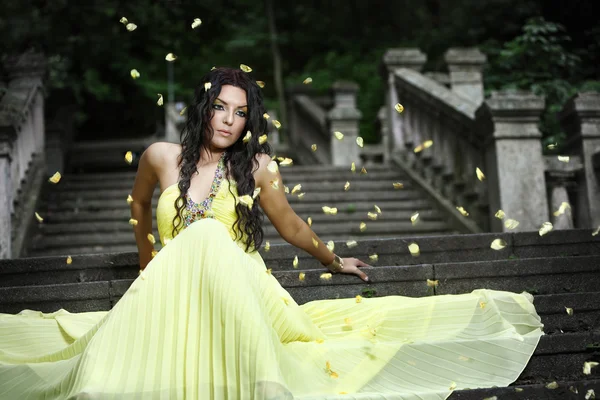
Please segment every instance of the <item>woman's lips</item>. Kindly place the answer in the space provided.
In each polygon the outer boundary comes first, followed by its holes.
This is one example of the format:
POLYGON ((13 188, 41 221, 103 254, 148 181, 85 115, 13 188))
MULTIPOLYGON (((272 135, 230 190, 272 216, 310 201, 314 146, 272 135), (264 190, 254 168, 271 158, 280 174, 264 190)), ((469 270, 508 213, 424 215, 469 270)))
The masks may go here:
POLYGON ((218 133, 219 131, 222 135, 226 136, 230 136, 231 134, 231 132, 226 131, 222 130, 218 130, 218 133))

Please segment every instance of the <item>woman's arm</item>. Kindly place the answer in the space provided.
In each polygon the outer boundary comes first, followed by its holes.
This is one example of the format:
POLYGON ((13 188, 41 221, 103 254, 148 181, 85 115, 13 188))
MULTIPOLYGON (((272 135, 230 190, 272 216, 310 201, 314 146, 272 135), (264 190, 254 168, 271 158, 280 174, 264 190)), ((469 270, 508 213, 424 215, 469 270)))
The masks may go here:
MULTIPOLYGON (((256 187, 261 187, 260 198, 260 205, 271 222, 283 239, 294 246, 304 250, 320 261, 324 266, 332 263, 335 256, 307 224, 293 210, 287 200, 280 171, 272 172, 266 167, 271 160, 267 154, 261 154, 259 160, 259 167, 255 174, 256 187), (278 188, 273 187, 273 181, 278 181, 278 188)), ((356 258, 344 258, 344 269, 339 272, 356 274, 364 280, 368 281, 367 276, 357 268, 369 266, 356 258)))

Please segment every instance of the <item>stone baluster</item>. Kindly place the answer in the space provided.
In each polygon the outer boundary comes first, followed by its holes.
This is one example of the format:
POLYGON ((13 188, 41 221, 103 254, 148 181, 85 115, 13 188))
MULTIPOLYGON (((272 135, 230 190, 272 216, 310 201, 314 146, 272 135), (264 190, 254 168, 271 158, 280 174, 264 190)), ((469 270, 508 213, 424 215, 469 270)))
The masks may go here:
POLYGON ((483 102, 484 98, 483 78, 482 73, 487 57, 477 48, 451 48, 444 55, 449 71, 451 90, 467 100, 471 101, 479 106, 483 102))
POLYGON ((380 128, 381 144, 383 148, 383 163, 387 165, 390 161, 390 147, 389 126, 386 107, 382 106, 379 110, 377 116, 380 128))
MULTIPOLYGON (((508 218, 513 218, 520 222, 516 230, 521 231, 538 230, 543 223, 549 220, 548 204, 544 174, 545 167, 542 155, 541 134, 538 129, 539 118, 544 106, 544 99, 528 92, 516 91, 495 92, 476 112, 478 122, 491 118, 492 124, 480 124, 486 145, 486 166, 482 169, 485 174, 488 187, 490 203, 490 213, 489 218, 492 231, 508 231, 502 222, 493 215, 501 208, 508 218)), ((471 171, 474 177, 476 171, 471 171)))
POLYGON ((12 170, 11 165, 13 148, 12 144, 15 140, 17 134, 11 126, 3 126, 0 131, 0 233, 0 259, 4 259, 11 258, 11 233, 12 231, 11 216, 13 209, 13 195, 12 170))
POLYGON ((575 225, 576 214, 579 220, 585 219, 586 213, 580 213, 586 208, 587 200, 584 196, 579 195, 578 184, 578 176, 583 175, 583 166, 580 156, 571 156, 568 163, 561 162, 557 156, 544 156, 545 167, 546 171, 546 180, 548 188, 550 209, 552 212, 551 221, 555 230, 562 229, 572 229, 576 227, 581 227, 575 225), (562 214, 558 213, 563 202, 569 204, 562 214), (573 193, 577 195, 572 200, 569 193, 573 193))
POLYGON ((345 166, 360 160, 359 153, 359 148, 355 140, 359 135, 359 121, 363 114, 356 108, 356 96, 359 89, 358 85, 352 82, 338 81, 333 84, 332 88, 334 96, 334 106, 327 114, 329 122, 332 164, 338 166, 345 166), (337 130, 344 134, 343 140, 337 140, 333 134, 337 130))

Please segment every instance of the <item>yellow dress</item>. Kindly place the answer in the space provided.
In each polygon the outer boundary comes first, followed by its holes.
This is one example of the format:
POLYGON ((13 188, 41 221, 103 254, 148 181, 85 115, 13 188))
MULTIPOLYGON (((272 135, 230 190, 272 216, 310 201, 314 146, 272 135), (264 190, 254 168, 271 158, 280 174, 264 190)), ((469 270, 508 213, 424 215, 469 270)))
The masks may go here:
POLYGON ((0 399, 370 399, 446 399, 454 389, 509 385, 521 374, 544 332, 530 295, 480 289, 468 294, 416 298, 397 296, 363 299, 359 303, 355 298, 313 301, 299 306, 273 276, 268 273, 259 252, 246 253, 231 229, 235 216, 235 185, 224 179, 215 189, 205 218, 196 220, 172 239, 173 203, 179 194, 177 184, 165 189, 158 202, 157 219, 163 247, 111 311, 74 313, 61 309, 50 314, 27 309, 17 314, 0 314, 0 399))

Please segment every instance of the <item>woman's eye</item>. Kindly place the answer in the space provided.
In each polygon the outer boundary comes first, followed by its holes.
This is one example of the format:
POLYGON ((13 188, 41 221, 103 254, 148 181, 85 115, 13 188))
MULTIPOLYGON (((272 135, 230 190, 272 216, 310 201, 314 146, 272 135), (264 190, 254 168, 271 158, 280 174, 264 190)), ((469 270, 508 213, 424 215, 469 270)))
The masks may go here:
POLYGON ((238 114, 242 117, 246 117, 246 113, 243 111, 238 111, 238 114))
POLYGON ((213 104, 213 108, 219 110, 223 109, 223 106, 218 104, 213 104))

